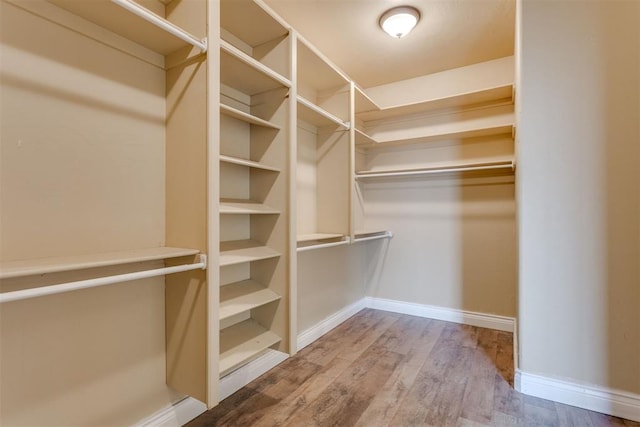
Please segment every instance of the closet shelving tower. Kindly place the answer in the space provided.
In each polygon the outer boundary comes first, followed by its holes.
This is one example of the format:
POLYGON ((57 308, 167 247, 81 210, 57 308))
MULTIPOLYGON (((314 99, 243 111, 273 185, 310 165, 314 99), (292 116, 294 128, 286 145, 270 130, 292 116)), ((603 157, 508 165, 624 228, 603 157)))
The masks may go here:
POLYGON ((220 199, 219 219, 220 223, 219 289, 220 303, 218 318, 220 336, 219 375, 223 377, 268 351, 278 351, 286 357, 290 350, 289 277, 289 256, 288 223, 289 219, 288 166, 290 139, 289 122, 291 79, 291 43, 288 28, 271 15, 258 3, 250 1, 225 0, 220 2, 221 37, 220 44, 220 199))

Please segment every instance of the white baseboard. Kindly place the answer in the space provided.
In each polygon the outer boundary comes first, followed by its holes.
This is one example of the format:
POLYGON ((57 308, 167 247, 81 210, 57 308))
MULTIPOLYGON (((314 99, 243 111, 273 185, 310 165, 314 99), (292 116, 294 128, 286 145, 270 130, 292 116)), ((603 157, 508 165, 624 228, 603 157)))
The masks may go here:
POLYGON ((297 339, 297 350, 299 351, 324 335, 366 307, 366 298, 364 298, 336 312, 315 325, 298 334, 297 339))
POLYGON ((498 330, 510 332, 514 332, 515 328, 515 319, 510 317, 494 315, 442 307, 371 297, 366 297, 366 306, 369 308, 434 319, 498 330))
POLYGON ((274 350, 269 350, 259 357, 229 374, 219 380, 219 400, 223 400, 263 374, 289 358, 289 354, 274 350))
POLYGON ((590 410, 636 421, 640 421, 640 395, 593 385, 585 385, 524 372, 517 370, 515 383, 517 390, 525 394, 590 410))
POLYGON ((135 424, 134 427, 180 427, 201 414, 207 410, 206 404, 199 401, 191 397, 187 397, 175 403, 164 408, 135 424))

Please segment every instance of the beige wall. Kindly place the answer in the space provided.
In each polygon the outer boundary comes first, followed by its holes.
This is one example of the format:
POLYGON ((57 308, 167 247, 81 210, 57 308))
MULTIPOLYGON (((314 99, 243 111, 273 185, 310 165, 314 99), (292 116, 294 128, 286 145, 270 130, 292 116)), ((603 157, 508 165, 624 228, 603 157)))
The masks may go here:
POLYGON ((640 131, 638 124, 640 113, 640 1, 529 1, 521 3, 521 19, 518 146, 519 154, 518 184, 519 202, 520 268, 519 314, 520 368, 526 372, 640 393, 640 131))
MULTIPOLYGON (((0 181, 1 185, 0 254, 3 261, 40 257, 74 255, 160 246, 164 243, 164 189, 165 131, 164 71, 4 2, 0 2, 1 30, 1 111, 0 181)), ((164 278, 151 279, 4 304, 0 308, 0 424, 4 426, 29 425, 130 425, 178 398, 165 384, 164 311, 164 278)), ((77 280, 157 267, 158 262, 131 266, 2 281, 2 290, 77 280)))

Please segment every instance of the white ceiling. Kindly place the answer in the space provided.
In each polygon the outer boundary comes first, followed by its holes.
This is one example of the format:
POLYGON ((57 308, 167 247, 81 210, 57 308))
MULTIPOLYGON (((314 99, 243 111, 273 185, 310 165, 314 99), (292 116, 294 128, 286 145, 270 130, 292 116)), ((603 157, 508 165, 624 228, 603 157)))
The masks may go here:
POLYGON ((264 0, 268 5, 294 27, 299 33, 313 44, 358 83, 365 88, 513 55, 515 22, 515 0, 264 0), (389 8, 401 5, 415 6, 421 13, 421 19, 416 28, 404 39, 392 39, 377 26, 380 15, 389 8))

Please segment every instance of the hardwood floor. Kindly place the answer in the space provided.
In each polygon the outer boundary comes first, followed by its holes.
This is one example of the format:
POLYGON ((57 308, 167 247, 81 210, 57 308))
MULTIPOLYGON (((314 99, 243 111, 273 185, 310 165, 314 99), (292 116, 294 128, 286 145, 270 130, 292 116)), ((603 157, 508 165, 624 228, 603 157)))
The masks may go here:
POLYGON ((188 427, 209 426, 438 426, 478 427, 487 426, 561 426, 592 427, 609 426, 640 427, 638 423, 609 416, 520 394, 513 389, 513 338, 511 333, 367 309, 362 311, 311 345, 223 401, 217 406, 189 423, 188 427))

